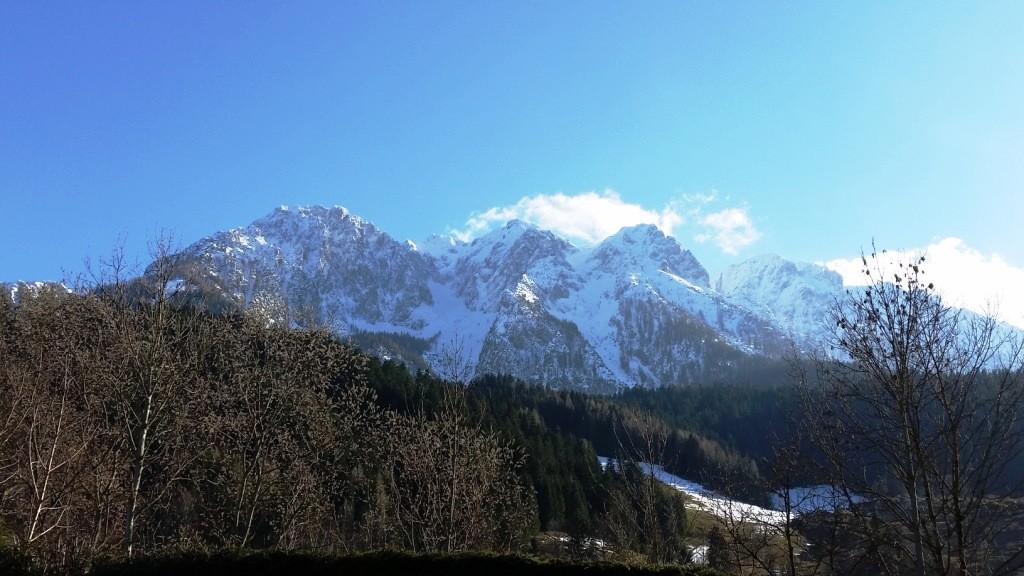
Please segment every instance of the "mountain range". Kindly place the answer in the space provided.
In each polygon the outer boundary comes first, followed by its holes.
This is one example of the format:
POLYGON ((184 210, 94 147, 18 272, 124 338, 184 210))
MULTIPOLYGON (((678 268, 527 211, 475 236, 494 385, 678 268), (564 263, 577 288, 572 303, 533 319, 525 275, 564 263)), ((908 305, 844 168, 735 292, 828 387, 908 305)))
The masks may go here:
POLYGON ((167 259, 178 282, 203 291, 210 302, 266 314, 269 320, 324 326, 373 353, 441 372, 472 368, 477 373, 505 373, 554 387, 606 392, 620 388, 707 381, 753 359, 782 357, 793 350, 821 349, 827 343, 826 311, 843 292, 841 276, 819 265, 791 262, 777 256, 759 256, 733 266, 713 279, 692 253, 652 224, 627 227, 593 247, 581 248, 547 230, 516 220, 470 242, 435 235, 421 245, 399 241, 341 207, 280 207, 248 226, 207 236, 167 259))

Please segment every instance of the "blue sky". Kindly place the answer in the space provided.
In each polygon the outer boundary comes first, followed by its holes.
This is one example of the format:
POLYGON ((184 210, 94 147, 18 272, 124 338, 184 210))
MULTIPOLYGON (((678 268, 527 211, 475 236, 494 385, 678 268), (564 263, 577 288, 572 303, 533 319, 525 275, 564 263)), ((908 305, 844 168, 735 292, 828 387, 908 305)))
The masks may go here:
POLYGON ((594 236, 630 214, 648 215, 666 227, 713 272, 755 254, 773 252, 794 260, 823 261, 855 255, 873 240, 888 248, 921 248, 953 236, 980 258, 1024 268, 1024 4, 1018 2, 953 3, 827 2, 496 2, 49 2, 6 0, 0 11, 0 280, 54 280, 81 269, 83 258, 107 255, 123 235, 127 253, 143 261, 147 242, 159 229, 171 229, 184 245, 215 231, 246 225, 281 204, 341 204, 399 239, 421 240, 433 232, 479 233, 509 214, 578 231, 578 221, 550 216, 567 208, 603 223, 583 232, 594 236))

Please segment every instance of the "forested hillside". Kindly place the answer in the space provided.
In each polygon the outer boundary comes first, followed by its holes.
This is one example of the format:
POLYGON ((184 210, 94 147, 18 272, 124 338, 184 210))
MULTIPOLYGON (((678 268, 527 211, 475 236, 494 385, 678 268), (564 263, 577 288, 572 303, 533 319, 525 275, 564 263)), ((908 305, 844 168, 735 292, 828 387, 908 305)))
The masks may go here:
POLYGON ((757 573, 872 574, 940 566, 948 574, 968 565, 1010 574, 1024 563, 1024 501, 1020 497, 1023 388, 1020 345, 1001 367, 991 367, 1007 347, 993 323, 949 311, 926 290, 877 287, 835 311, 842 344, 853 360, 818 359, 789 363, 755 361, 731 367, 736 381, 686 382, 687 386, 629 390, 602 397, 524 383, 511 375, 470 376, 474 372, 454 335, 435 360, 436 372, 372 356, 322 330, 254 313, 215 312, 168 276, 153 275, 76 292, 45 284, 2 294, 0 309, 0 565, 56 573, 82 571, 112 560, 225 552, 238 555, 264 550, 340 555, 393 549, 413 553, 525 552, 568 558, 674 565, 699 560, 719 569, 757 573), (700 495, 686 498, 657 479, 665 472, 696 481, 749 503, 782 508, 782 513, 700 495), (824 482, 834 486, 825 501, 801 487, 824 482))
POLYGON ((192 306, 187 295, 134 282, 80 295, 52 286, 0 299, 0 377, 6 392, 0 401, 0 545, 50 567, 85 567, 97 559, 135 556, 173 550, 270 549, 343 552, 398 548, 417 552, 522 551, 537 547, 537 534, 553 530, 574 535, 584 555, 583 542, 592 537, 656 563, 688 560, 686 512, 681 499, 630 467, 602 470, 597 455, 673 462, 677 470, 714 471, 713 475, 756 476, 752 462, 699 435, 670 426, 648 413, 615 400, 529 386, 507 376, 487 376, 470 382, 448 381, 423 370, 413 375, 405 366, 367 356, 323 332, 275 327, 253 316, 217 315, 192 306), (653 437, 666 439, 657 456, 645 451, 653 437))

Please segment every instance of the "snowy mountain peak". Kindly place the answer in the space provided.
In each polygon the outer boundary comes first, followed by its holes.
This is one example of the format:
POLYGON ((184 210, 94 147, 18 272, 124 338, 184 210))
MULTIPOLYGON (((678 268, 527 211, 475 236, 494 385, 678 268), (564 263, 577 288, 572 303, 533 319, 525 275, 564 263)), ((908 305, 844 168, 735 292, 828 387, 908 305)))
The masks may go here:
POLYGON ((821 325, 824 311, 828 309, 842 291, 842 279, 839 274, 819 265, 793 262, 775 255, 759 255, 732 266, 720 274, 715 283, 716 290, 729 300, 781 325, 792 337, 806 346, 821 346, 824 342, 825 334, 821 325))
POLYGON ((432 234, 423 241, 417 244, 419 250, 425 252, 431 253, 435 251, 444 252, 466 245, 466 243, 451 235, 432 234))
POLYGON ((446 260, 441 265, 445 276, 450 278, 457 295, 465 300, 470 308, 476 310, 496 310, 500 304, 503 292, 513 290, 524 274, 545 283, 554 277, 563 277, 572 271, 566 258, 577 250, 572 244, 550 232, 520 221, 512 221, 505 226, 479 238, 456 252, 458 259, 453 264, 446 260))
POLYGON ((321 325, 329 324, 339 331, 361 330, 377 326, 421 326, 426 322, 418 313, 421 307, 433 304, 428 282, 437 275, 435 265, 411 245, 397 242, 368 222, 352 215, 343 207, 301 206, 279 208, 246 227, 216 234, 198 241, 178 255, 178 265, 202 276, 211 284, 224 287, 218 299, 229 299, 247 307, 256 307, 262 302, 275 302, 284 298, 292 315, 321 325))
POLYGON ((281 205, 269 214, 253 223, 254 224, 265 223, 265 224, 282 222, 287 220, 300 219, 311 219, 315 221, 322 222, 333 220, 341 221, 352 216, 347 209, 341 206, 328 207, 316 205, 309 206, 303 205, 291 206, 281 205))
POLYGON ((513 219, 508 221, 507 221, 503 228, 507 230, 536 230, 540 229, 535 225, 527 222, 520 219, 513 219))
POLYGON ((519 220, 511 220, 502 227, 473 240, 470 246, 514 246, 522 241, 531 242, 567 242, 548 231, 543 230, 532 224, 519 220))
POLYGON ((683 248, 675 238, 665 235, 663 231, 651 224, 642 224, 624 228, 595 247, 589 259, 590 266, 607 273, 630 273, 662 271, 683 279, 696 286, 710 289, 710 278, 708 272, 697 260, 690 251, 683 248))
POLYGON ((778 293, 795 284, 804 285, 825 292, 834 293, 842 289, 842 277, 837 273, 817 264, 792 262, 776 255, 766 254, 753 257, 745 261, 730 267, 719 275, 716 281, 715 288, 726 297, 744 297, 759 302, 773 300, 778 293))
POLYGON ((378 236, 383 233, 371 224, 350 214, 348 210, 340 206, 329 207, 317 206, 280 206, 268 215, 255 221, 245 228, 232 230, 233 235, 253 238, 260 236, 265 238, 274 237, 279 239, 318 238, 338 240, 343 237, 358 236, 378 236))

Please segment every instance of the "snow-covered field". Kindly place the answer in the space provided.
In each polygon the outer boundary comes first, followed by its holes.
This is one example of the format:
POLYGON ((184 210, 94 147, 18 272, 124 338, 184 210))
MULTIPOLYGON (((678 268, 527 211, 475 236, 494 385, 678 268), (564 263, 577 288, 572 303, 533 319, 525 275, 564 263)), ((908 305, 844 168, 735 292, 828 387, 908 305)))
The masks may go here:
MULTIPOLYGON (((741 522, 754 523, 776 527, 782 526, 787 520, 785 512, 781 511, 783 501, 779 495, 772 495, 773 504, 780 509, 770 509, 729 499, 695 482, 681 478, 667 472, 660 466, 641 462, 637 464, 645 474, 653 474, 657 480, 686 494, 696 507, 721 518, 741 522)), ((789 499, 793 516, 817 510, 832 510, 843 501, 830 486, 798 487, 790 491, 789 499)), ((610 461, 614 464, 614 460, 604 457, 598 457, 603 469, 610 461)))

